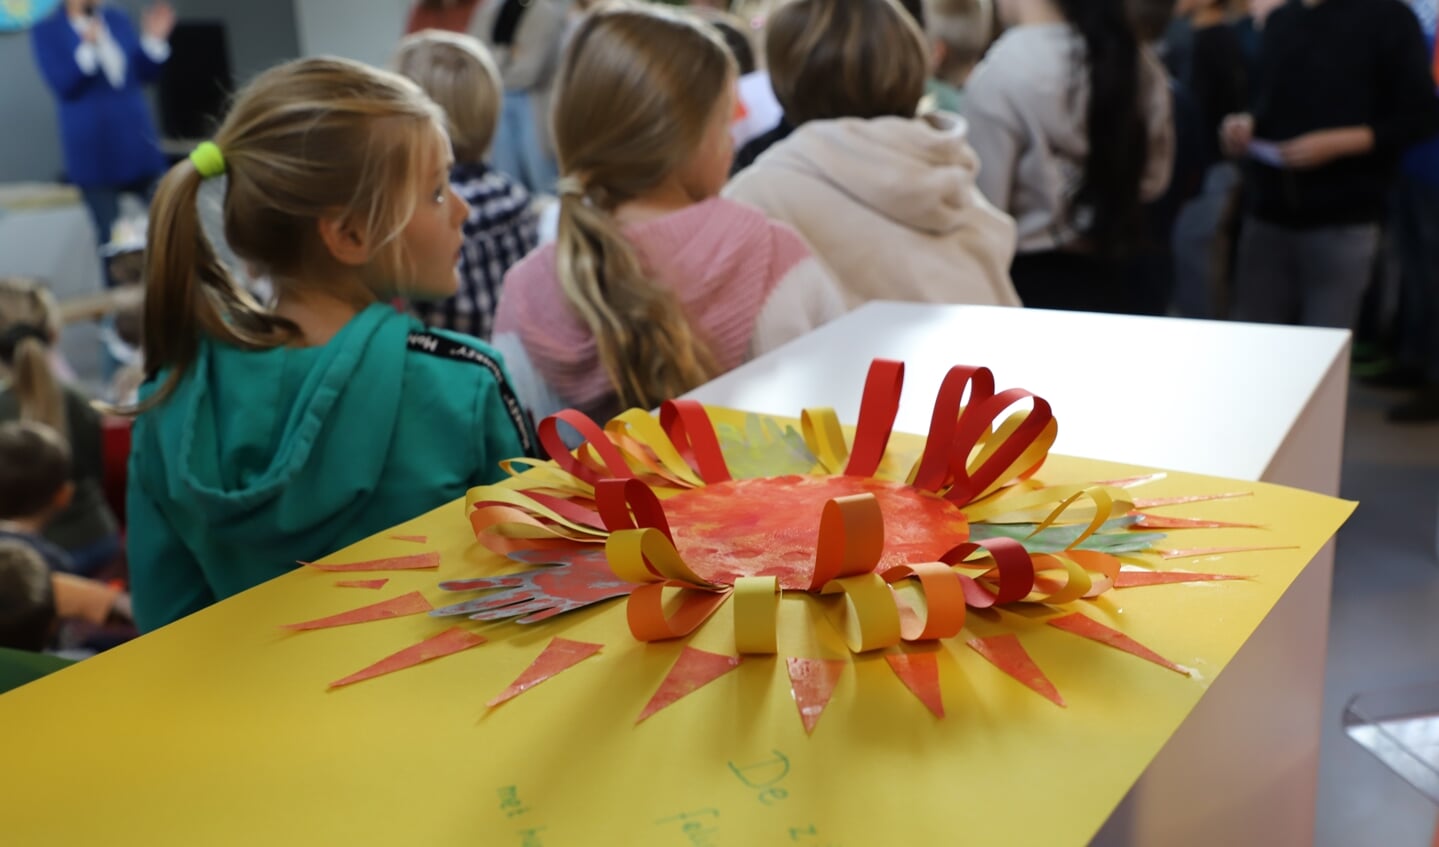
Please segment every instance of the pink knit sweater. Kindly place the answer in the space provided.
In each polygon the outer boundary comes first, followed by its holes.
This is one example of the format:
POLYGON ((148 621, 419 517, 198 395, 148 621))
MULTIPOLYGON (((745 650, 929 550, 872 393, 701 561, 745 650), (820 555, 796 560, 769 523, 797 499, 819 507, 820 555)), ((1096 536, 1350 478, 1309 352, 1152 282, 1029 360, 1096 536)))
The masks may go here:
MULTIPOLYGON (((812 256, 803 241, 789 227, 769 221, 759 211, 718 197, 625 230, 647 269, 665 284, 672 286, 694 329, 709 346, 721 370, 731 370, 749 357, 757 320, 771 293, 785 276, 812 256)), ((495 322, 495 335, 517 334, 537 372, 568 403, 589 413, 609 412, 615 392, 599 359, 595 338, 567 302, 558 282, 555 246, 549 243, 532 253, 506 274, 495 322)))

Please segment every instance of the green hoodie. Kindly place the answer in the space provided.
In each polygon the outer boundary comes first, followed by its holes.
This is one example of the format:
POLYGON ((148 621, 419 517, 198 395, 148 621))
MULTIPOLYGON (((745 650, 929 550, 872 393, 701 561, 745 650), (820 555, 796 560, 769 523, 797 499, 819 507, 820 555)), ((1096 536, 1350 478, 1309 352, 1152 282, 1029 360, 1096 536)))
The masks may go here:
MULTIPOLYGON (((501 460, 534 452, 530 428, 492 349, 471 337, 426 328, 378 303, 355 316, 326 346, 253 352, 203 339, 195 362, 170 398, 138 418, 134 429, 128 492, 128 555, 136 622, 146 632, 293 569, 298 561, 310 561, 453 500, 472 487, 502 479, 501 460)), ((155 389, 159 378, 142 389, 142 398, 155 389)))

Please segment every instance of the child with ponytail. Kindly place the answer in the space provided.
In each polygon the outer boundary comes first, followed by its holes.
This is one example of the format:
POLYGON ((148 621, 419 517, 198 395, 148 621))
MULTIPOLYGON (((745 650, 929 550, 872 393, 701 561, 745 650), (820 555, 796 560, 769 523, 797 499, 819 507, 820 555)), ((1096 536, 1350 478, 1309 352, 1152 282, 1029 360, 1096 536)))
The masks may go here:
POLYGON ((719 198, 734 153, 728 128, 735 112, 736 73, 733 59, 718 34, 696 19, 662 9, 619 5, 601 7, 582 20, 569 45, 559 79, 553 125, 562 173, 558 241, 531 254, 507 275, 495 324, 496 343, 513 363, 522 389, 537 415, 569 405, 602 419, 633 405, 649 409, 840 315, 844 305, 834 282, 796 233, 750 208, 719 198))
POLYGON ((144 353, 147 381, 140 393, 128 489, 129 555, 136 622, 147 631, 460 496, 468 489, 503 477, 499 461, 531 452, 532 435, 494 351, 474 338, 426 328, 388 305, 393 296, 440 299, 453 295, 467 209, 447 181, 453 158, 442 112, 414 84, 398 76, 339 59, 304 59, 266 71, 241 93, 217 135, 167 174, 152 205, 147 251, 144 353), (240 262, 273 282, 275 302, 262 305, 234 280, 201 227, 196 200, 211 184, 223 193, 223 239, 240 262))
MULTIPOLYGON (((84 575, 92 575, 115 561, 121 552, 116 520, 105 500, 102 484, 103 465, 100 417, 85 396, 60 378, 52 363, 52 346, 59 337, 59 310, 50 292, 36 281, 20 278, 0 278, 0 423, 19 420, 46 425, 66 439, 71 454, 70 479, 74 490, 67 504, 52 517, 42 533, 44 540, 66 552, 65 568, 84 575)), ((12 516, 0 515, 0 532, 6 531, 5 520, 12 516)))

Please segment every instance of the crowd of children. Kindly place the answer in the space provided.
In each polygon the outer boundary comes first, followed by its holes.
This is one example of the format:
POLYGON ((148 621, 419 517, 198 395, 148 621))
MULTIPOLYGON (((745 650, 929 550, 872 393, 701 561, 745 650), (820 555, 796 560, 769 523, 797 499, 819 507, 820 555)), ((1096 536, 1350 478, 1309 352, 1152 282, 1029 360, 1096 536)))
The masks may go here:
MULTIPOLYGON (((152 203, 145 270, 143 385, 133 403, 109 410, 133 419, 124 557, 138 626, 151 630, 502 477, 501 459, 535 454, 533 421, 568 406, 602 419, 633 406, 651 408, 874 299, 1216 316, 1227 297, 1239 318, 1348 327, 1358 314, 1400 154, 1439 131, 1439 103, 1420 25, 1400 0, 1293 0, 1264 18, 1211 0, 790 0, 700 13, 637 1, 465 0, 417 3, 389 71, 333 58, 298 59, 266 71, 241 91, 215 135, 165 176, 152 203), (223 198, 207 226, 201 192, 223 198)), ((116 523, 101 494, 98 412, 56 374, 54 304, 31 282, 0 284, 0 420, 18 421, 0 429, 0 539, 25 549, 0 551, 0 644, 41 645, 66 591, 36 572, 97 574, 120 561, 116 523)), ((1425 183, 1401 195, 1408 251, 1434 255, 1434 191, 1425 183)), ((1425 316, 1439 308, 1432 268, 1406 275, 1405 291, 1425 316)), ((1407 339, 1409 360, 1430 367, 1432 332, 1407 339)), ((129 616, 128 596, 116 594, 103 614, 129 616)))

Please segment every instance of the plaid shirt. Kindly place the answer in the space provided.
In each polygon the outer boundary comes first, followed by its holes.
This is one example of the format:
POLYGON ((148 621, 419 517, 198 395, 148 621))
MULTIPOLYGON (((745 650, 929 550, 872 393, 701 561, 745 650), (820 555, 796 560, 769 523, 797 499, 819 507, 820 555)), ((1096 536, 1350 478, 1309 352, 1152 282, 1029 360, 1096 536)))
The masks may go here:
POLYGON ((414 311, 427 325, 464 333, 486 341, 490 339, 501 286, 505 273, 538 245, 538 216, 531 210, 529 193, 503 173, 481 164, 456 164, 449 175, 454 189, 472 208, 463 226, 464 239, 459 266, 459 287, 455 296, 437 303, 413 303, 414 311))

